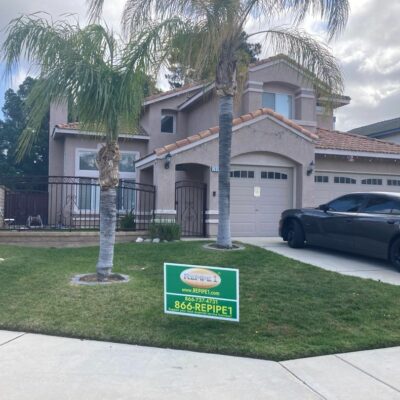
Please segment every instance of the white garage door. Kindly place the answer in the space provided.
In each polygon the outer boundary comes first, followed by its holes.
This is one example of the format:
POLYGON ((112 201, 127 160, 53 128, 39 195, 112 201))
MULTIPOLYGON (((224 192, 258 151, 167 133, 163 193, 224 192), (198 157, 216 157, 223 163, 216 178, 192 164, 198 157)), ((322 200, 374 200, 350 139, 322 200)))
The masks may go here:
POLYGON ((233 165, 231 175, 231 228, 233 236, 277 236, 280 214, 286 209, 293 207, 293 169, 289 168, 275 167, 243 166, 233 165))
POLYGON ((315 177, 315 205, 317 206, 328 202, 342 195, 354 192, 369 192, 373 191, 384 192, 400 192, 400 176, 384 175, 374 175, 368 174, 321 172, 317 171, 315 177))

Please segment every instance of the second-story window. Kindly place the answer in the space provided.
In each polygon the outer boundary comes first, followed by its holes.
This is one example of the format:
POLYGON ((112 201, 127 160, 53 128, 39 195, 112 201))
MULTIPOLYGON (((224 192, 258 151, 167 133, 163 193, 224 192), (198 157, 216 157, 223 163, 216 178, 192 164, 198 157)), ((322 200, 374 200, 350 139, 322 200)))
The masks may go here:
POLYGON ((162 111, 161 120, 161 132, 164 133, 175 133, 176 125, 176 115, 170 112, 162 111))
POLYGON ((285 117, 291 119, 293 114, 292 109, 292 103, 293 99, 291 95, 285 94, 276 93, 268 92, 264 92, 262 100, 262 107, 269 108, 275 111, 285 117))

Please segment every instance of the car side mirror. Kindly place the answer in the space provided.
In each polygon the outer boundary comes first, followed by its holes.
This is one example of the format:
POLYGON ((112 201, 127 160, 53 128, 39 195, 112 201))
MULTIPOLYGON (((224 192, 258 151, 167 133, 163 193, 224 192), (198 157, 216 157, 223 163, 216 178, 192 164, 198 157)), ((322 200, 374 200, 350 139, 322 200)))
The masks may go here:
POLYGON ((328 204, 323 204, 319 206, 318 209, 323 210, 321 211, 327 212, 330 208, 328 204))

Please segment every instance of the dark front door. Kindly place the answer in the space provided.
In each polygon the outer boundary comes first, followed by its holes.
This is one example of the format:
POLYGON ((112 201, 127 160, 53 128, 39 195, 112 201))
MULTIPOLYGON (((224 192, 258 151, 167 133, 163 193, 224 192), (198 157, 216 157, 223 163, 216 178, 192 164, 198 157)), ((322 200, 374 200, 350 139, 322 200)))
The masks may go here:
POLYGON ((177 223, 181 226, 182 236, 191 237, 203 237, 206 235, 205 228, 206 204, 206 194, 207 188, 206 184, 200 182, 184 181, 176 182, 175 201, 177 216, 177 223))

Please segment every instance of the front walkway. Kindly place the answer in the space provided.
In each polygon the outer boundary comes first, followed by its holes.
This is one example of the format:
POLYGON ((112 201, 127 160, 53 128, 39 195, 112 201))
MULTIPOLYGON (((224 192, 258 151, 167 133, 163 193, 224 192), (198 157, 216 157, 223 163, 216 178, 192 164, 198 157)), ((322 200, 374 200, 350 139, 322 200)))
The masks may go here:
POLYGON ((280 363, 251 359, 102 342, 80 340, 4 331, 0 331, 0 398, 7 400, 73 400, 77 399, 94 400, 188 400, 208 399, 233 400, 304 400, 340 399, 359 400, 400 400, 400 348, 395 348, 305 359, 280 363))
POLYGON ((379 281, 396 285, 400 285, 400 272, 396 271, 387 261, 349 254, 331 250, 313 247, 307 247, 303 249, 292 249, 280 238, 258 238, 235 238, 235 240, 261 247, 284 256, 331 271, 337 272, 345 275, 349 275, 379 281))

